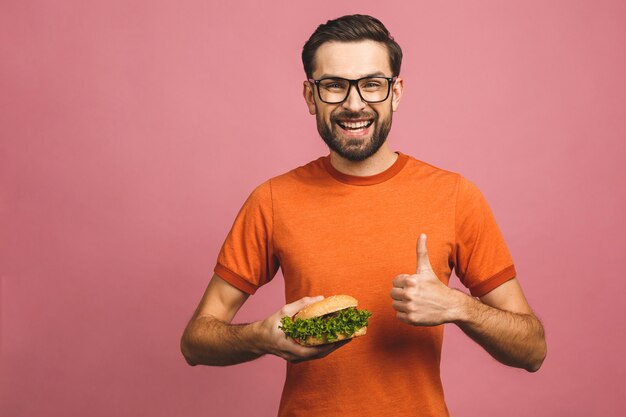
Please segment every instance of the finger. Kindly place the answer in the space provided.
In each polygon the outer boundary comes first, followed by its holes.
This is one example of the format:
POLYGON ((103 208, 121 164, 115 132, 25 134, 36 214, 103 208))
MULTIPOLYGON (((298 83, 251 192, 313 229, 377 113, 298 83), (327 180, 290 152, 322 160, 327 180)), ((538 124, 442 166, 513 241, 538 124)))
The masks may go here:
POLYGON ((397 312, 396 315, 397 318, 401 321, 405 323, 410 323, 408 317, 408 313, 404 312, 397 312))
POLYGON ((394 284, 393 288, 403 290, 417 286, 418 281, 419 277, 416 275, 412 275, 404 274, 395 278, 393 284, 394 284))
POLYGON ((403 301, 407 300, 406 295, 404 290, 400 288, 392 288, 391 292, 390 290, 390 295, 393 300, 402 301, 403 301))
POLYGON ((315 297, 304 297, 292 303, 288 304, 283 307, 283 313, 290 317, 294 315, 305 307, 315 302, 321 301, 325 297, 321 296, 317 296, 315 297))
POLYGON ((393 287, 398 288, 404 288, 406 282, 406 278, 410 276, 411 275, 405 274, 400 274, 393 279, 392 283, 393 287))
POLYGON ((392 303, 392 307, 398 312, 407 313, 408 311, 408 307, 406 302, 400 301, 393 301, 392 303))
POLYGON ((417 243, 417 268, 416 272, 419 273, 428 270, 432 270, 428 255, 426 243, 427 235, 423 233, 419 237, 417 243))

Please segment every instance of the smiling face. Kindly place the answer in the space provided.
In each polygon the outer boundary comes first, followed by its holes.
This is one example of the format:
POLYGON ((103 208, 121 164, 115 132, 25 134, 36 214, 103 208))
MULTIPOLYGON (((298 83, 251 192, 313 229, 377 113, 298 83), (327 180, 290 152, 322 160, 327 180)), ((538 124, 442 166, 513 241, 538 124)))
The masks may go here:
MULTIPOLYGON (((378 103, 367 103, 362 100, 354 86, 350 90, 348 97, 342 103, 328 104, 321 101, 317 92, 318 87, 307 81, 304 82, 304 95, 310 113, 316 115, 318 132, 329 148, 340 156, 351 161, 362 161, 376 153, 385 142, 391 126, 392 112, 397 110, 402 94, 402 79, 398 78, 392 86, 389 96, 385 101, 378 103)), ((366 40, 357 42, 328 42, 321 45, 315 53, 313 79, 332 77, 339 77, 349 79, 357 79, 369 76, 377 76, 392 77, 387 48, 379 42, 366 40)))

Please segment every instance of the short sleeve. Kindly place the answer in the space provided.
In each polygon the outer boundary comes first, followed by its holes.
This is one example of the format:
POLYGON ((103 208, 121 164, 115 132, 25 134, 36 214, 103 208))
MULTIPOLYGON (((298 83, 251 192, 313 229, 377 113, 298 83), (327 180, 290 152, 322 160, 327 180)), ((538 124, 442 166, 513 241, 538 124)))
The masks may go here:
POLYGON ((275 275, 279 267, 279 262, 274 252, 273 237, 273 218, 271 188, 270 180, 255 189, 248 198, 239 212, 218 256, 215 273, 235 287, 249 294, 254 294, 259 287, 269 282, 275 275))
POLYGON ((468 180, 459 176, 455 214, 455 273, 473 296, 478 297, 486 294, 505 282, 515 277, 516 273, 512 258, 493 215, 484 197, 478 188, 468 180))

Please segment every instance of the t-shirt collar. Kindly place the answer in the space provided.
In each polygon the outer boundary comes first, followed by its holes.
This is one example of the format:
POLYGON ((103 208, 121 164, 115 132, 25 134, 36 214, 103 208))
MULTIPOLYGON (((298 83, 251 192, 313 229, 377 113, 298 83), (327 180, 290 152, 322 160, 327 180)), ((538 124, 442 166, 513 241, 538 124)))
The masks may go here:
POLYGON ((368 176, 358 176, 346 174, 339 171, 334 167, 332 165, 330 161, 330 155, 325 156, 323 159, 324 166, 329 174, 334 178, 339 181, 346 184, 363 186, 379 184, 390 179, 400 172, 408 160, 408 156, 397 151, 398 157, 392 166, 391 166, 384 171, 374 175, 368 176))

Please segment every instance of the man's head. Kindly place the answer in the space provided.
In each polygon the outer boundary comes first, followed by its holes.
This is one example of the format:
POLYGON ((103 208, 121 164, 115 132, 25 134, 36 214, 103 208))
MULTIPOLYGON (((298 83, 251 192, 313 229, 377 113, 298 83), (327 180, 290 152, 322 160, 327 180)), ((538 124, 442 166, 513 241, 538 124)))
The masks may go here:
POLYGON ((319 133, 329 147, 343 158, 354 161, 361 161, 376 153, 385 142, 391 126, 392 112, 397 109, 402 93, 402 79, 398 78, 403 52, 380 21, 369 16, 351 15, 332 20, 319 26, 303 48, 302 57, 308 80, 304 82, 304 96, 311 114, 315 114, 319 133))

